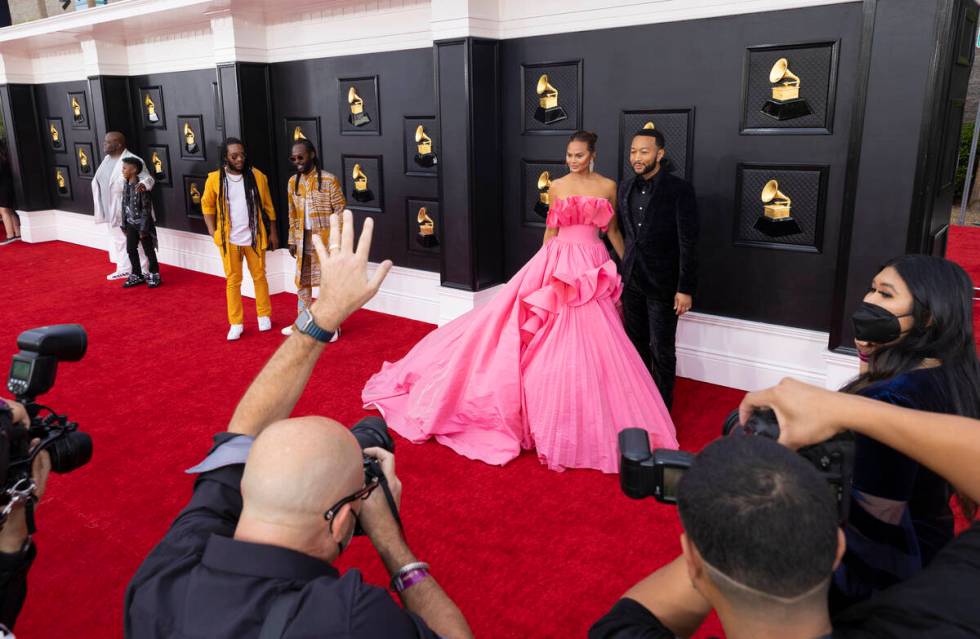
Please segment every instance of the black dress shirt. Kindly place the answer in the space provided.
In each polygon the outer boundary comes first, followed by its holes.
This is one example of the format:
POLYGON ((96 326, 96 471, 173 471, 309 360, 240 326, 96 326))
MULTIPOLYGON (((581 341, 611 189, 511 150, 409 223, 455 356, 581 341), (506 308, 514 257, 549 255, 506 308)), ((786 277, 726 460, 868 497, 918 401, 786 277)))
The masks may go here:
POLYGON ((629 204, 631 215, 628 216, 634 234, 638 236, 643 224, 644 218, 660 182, 660 177, 663 171, 659 171, 648 180, 639 175, 635 177, 629 197, 629 204))
MULTIPOLYGON (((418 617, 400 608, 386 591, 364 583, 356 568, 341 575, 331 565, 313 557, 281 547, 238 541, 232 538, 242 509, 240 486, 244 463, 233 463, 199 474, 192 498, 163 539, 146 558, 127 588, 124 613, 125 636, 132 639, 157 638, 256 638, 270 609, 281 593, 300 592, 282 637, 379 638, 433 638, 437 637, 418 617)), ((225 433, 215 436, 216 450, 236 436, 225 433)))

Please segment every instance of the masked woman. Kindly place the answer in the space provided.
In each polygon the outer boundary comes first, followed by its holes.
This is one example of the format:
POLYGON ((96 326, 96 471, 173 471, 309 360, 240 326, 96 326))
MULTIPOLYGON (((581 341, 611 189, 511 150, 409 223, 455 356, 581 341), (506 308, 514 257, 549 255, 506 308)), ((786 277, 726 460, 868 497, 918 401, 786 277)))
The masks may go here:
MULTIPOLYGON (((862 372, 842 390, 913 409, 980 418, 980 373, 973 332, 973 285, 960 266, 940 258, 918 254, 893 259, 873 278, 870 289, 852 319, 862 372)), ((847 552, 835 576, 830 598, 836 611, 917 573, 954 535, 954 518, 949 504, 952 488, 940 476, 907 457, 871 439, 858 435, 855 444, 854 481, 849 519, 846 526, 847 552)), ((971 517, 976 506, 963 498, 960 504, 971 517)))

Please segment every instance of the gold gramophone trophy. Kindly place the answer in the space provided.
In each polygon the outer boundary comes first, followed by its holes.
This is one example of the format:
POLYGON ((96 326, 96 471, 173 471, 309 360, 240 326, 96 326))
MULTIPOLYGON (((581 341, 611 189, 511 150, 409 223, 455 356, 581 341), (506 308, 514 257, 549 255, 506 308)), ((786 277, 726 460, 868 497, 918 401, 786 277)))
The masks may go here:
POLYGON ((562 106, 560 106, 558 100, 558 90, 550 84, 549 79, 547 74, 542 74, 537 83, 536 92, 539 97, 539 107, 535 110, 534 118, 544 124, 548 125, 567 119, 567 114, 562 106))
POLYGON ((350 112, 348 119, 351 125, 358 127, 363 126, 371 122, 371 118, 364 110, 364 101, 357 93, 355 87, 351 86, 348 93, 348 100, 350 112))
POLYGON ((83 148, 78 148, 79 171, 83 174, 87 174, 90 172, 91 168, 88 157, 83 148))
POLYGON ((57 168, 55 178, 58 192, 63 195, 67 194, 68 192, 66 180, 60 168, 57 168))
POLYGON ((642 128, 645 130, 654 130, 656 129, 655 124, 651 121, 647 121, 642 128))
POLYGON ((791 198, 779 190, 778 180, 772 179, 765 184, 761 194, 761 200, 763 204, 763 213, 755 223, 754 228, 771 237, 780 237, 800 233, 801 229, 797 221, 792 218, 791 211, 791 198))
POLYGON ((71 101, 71 107, 72 111, 73 119, 75 123, 79 123, 83 122, 83 117, 80 104, 78 101, 76 96, 72 96, 71 101))
POLYGON ((550 207, 550 196, 549 192, 551 183, 551 180, 549 171, 543 171, 539 176, 537 180, 538 199, 534 206, 534 211, 543 218, 547 217, 550 207))
POLYGON ((49 131, 52 143, 52 148, 59 149, 63 147, 60 134, 56 126, 53 123, 49 125, 49 131))
POLYGON ((301 140, 306 140, 307 138, 302 130, 301 126, 297 125, 294 129, 292 138, 294 142, 301 140))
POLYGON ((183 129, 183 133, 185 141, 185 149, 187 153, 194 154, 198 152, 198 146, 196 142, 196 136, 189 123, 185 121, 183 129))
POLYGON ((439 245, 438 239, 435 235, 434 226, 434 221, 428 216, 426 207, 420 207, 417 216, 417 222, 419 226, 418 234, 416 239, 419 244, 425 248, 433 248, 439 245))
POLYGON ((191 201, 193 212, 197 214, 201 214, 201 202, 202 196, 197 182, 191 182, 189 185, 188 192, 191 201))
POLYGON ((789 70, 789 62, 787 58, 781 58, 774 63, 769 75, 769 80, 772 85, 771 90, 771 98, 763 105, 761 112, 780 121, 792 119, 811 114, 813 111, 805 99, 799 98, 801 79, 789 70))
POLYGON ((155 179, 160 180, 165 178, 165 174, 162 161, 157 152, 153 151, 151 158, 151 163, 153 166, 153 170, 155 179))
POLYGON ((362 170, 360 164, 355 164, 352 171, 353 187, 352 197, 359 202, 367 202, 374 199, 373 193, 368 187, 368 177, 362 170))
POLYGON ((156 111, 156 106, 154 102, 150 96, 148 92, 145 96, 144 104, 146 111, 147 120, 150 122, 155 123, 159 122, 160 119, 156 111))
POLYGON ((419 124, 415 133, 415 141, 417 145, 417 153, 414 159, 417 165, 429 168, 437 164, 437 158, 433 151, 433 145, 432 140, 426 133, 422 124, 419 124))

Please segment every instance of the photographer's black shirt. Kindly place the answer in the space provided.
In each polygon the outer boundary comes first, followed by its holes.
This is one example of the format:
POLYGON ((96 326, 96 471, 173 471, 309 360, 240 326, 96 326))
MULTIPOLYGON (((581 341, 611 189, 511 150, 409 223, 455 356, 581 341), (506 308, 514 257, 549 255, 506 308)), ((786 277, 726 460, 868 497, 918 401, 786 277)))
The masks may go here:
MULTIPOLYGON (((966 639, 980 637, 980 608, 977 597, 977 587, 980 582, 980 523, 976 523, 937 555, 929 567, 907 581, 879 593, 866 602, 851 608, 833 618, 833 639, 966 639)), ((593 625, 588 634, 589 639, 674 639, 674 634, 649 610, 633 599, 623 598, 616 602, 610 611, 593 625)))
MULTIPOLYGON (((436 638, 418 617, 400 608, 386 591, 364 583, 358 570, 349 570, 342 575, 327 562, 281 547, 243 542, 232 539, 242 508, 240 486, 244 463, 232 463, 199 474, 190 504, 181 512, 163 539, 145 560, 127 588, 124 611, 125 637, 136 639, 201 637, 238 639, 257 636, 273 603, 284 593, 299 592, 282 637, 436 638)), ((215 437, 215 450, 238 437, 224 432, 215 437)))

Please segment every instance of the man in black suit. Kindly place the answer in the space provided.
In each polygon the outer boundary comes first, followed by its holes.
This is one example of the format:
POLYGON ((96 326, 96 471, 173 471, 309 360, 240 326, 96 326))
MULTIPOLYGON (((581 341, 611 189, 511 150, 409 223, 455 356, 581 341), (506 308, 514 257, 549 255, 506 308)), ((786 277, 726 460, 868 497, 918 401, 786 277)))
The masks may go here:
POLYGON ((625 286, 622 298, 627 333, 651 372, 667 407, 671 406, 676 367, 675 337, 678 318, 690 309, 697 278, 696 246, 699 230, 696 199, 692 186, 681 178, 671 175, 664 161, 665 143, 663 134, 655 129, 642 129, 633 137, 630 149, 630 162, 636 176, 625 180, 618 188, 618 208, 625 245, 622 274, 625 286))

